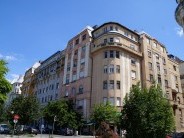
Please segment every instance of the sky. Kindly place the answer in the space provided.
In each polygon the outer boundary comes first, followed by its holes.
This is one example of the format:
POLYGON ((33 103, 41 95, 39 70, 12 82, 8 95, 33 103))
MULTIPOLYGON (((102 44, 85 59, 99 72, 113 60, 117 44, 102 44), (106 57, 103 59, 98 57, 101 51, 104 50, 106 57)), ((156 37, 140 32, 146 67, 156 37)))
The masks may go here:
POLYGON ((40 60, 44 60, 59 50, 65 49, 68 41, 88 25, 91 26, 97 25, 99 26, 106 22, 117 22, 133 30, 144 31, 149 34, 160 42, 165 45, 169 53, 175 55, 184 60, 184 35, 182 30, 175 20, 175 16, 174 16, 177 5, 175 0, 0 0, 0 59, 5 59, 8 63, 9 72, 6 76, 8 80, 12 80, 19 75, 24 75, 25 71, 31 67, 36 62, 40 60))

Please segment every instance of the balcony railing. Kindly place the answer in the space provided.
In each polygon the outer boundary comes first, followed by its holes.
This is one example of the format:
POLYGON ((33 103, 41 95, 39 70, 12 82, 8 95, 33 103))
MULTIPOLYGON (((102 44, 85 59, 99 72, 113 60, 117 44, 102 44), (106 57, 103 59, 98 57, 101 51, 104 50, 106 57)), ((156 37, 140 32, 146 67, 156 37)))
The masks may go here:
MULTIPOLYGON (((119 42, 107 42, 105 43, 101 43, 98 45, 97 46, 97 47, 101 47, 112 46, 116 46, 121 47, 127 49, 127 50, 135 53, 139 55, 140 56, 142 56, 142 53, 131 47, 123 44, 119 42)), ((96 49, 92 50, 95 51, 95 50, 96 49)))

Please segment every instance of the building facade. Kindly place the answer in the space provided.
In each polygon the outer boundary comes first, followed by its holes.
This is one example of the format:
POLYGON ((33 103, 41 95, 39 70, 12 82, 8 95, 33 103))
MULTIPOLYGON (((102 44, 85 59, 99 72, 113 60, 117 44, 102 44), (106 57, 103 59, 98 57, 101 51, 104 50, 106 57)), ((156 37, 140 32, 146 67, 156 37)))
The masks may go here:
POLYGON ((164 93, 164 95, 170 102, 173 108, 173 112, 175 116, 176 124, 176 131, 184 131, 183 123, 184 119, 183 115, 184 111, 184 104, 182 91, 181 86, 179 70, 179 65, 178 60, 171 55, 168 55, 167 51, 164 45, 157 40, 146 33, 142 32, 138 33, 127 28, 117 23, 110 22, 104 24, 97 28, 92 32, 93 40, 91 46, 92 68, 92 85, 91 102, 92 104, 91 109, 92 111, 93 105, 108 101, 114 105, 120 108, 122 107, 123 100, 126 94, 129 93, 131 87, 139 82, 141 83, 142 87, 148 88, 155 82, 160 85, 164 93))
POLYGON ((184 92, 184 62, 181 62, 179 66, 180 76, 181 84, 182 92, 184 92))
MULTIPOLYGON (((57 52, 41 63, 41 65, 35 70, 31 80, 33 85, 31 90, 36 96, 41 105, 44 106, 50 101, 61 99, 69 100, 74 103, 75 108, 82 114, 85 121, 89 121, 89 117, 93 110, 95 104, 104 103, 108 101, 120 110, 123 108, 123 100, 126 94, 129 93, 132 86, 140 83, 142 87, 149 88, 153 82, 155 82, 160 85, 164 93, 165 98, 169 100, 172 106, 176 122, 176 131, 184 131, 184 101, 180 78, 178 59, 172 55, 168 55, 166 47, 156 39, 144 32, 140 32, 134 31, 118 23, 112 22, 108 22, 98 27, 94 26, 93 28, 88 26, 75 36, 69 40, 65 50, 57 52)), ((29 76, 28 73, 24 76, 29 76)))
POLYGON ((92 109, 95 104, 98 104, 102 102, 106 103, 108 100, 113 105, 117 106, 121 108, 123 103, 123 99, 128 92, 129 92, 131 87, 141 81, 141 61, 142 57, 141 48, 138 41, 139 39, 139 35, 127 28, 117 23, 113 23, 109 22, 111 23, 106 23, 102 25, 96 29, 92 32, 93 38, 93 42, 91 46, 92 68, 92 90, 91 97, 92 109))
POLYGON ((35 85, 35 86, 33 91, 37 98, 41 106, 44 106, 50 101, 58 100, 59 96, 59 87, 62 82, 63 75, 64 61, 64 51, 58 51, 45 60, 41 62, 41 64, 35 71, 34 79, 35 85))
POLYGON ((34 93, 33 89, 34 89, 35 82, 34 79, 34 75, 36 74, 34 74, 36 67, 37 69, 40 65, 40 62, 36 62, 34 65, 25 72, 23 84, 21 90, 22 88, 22 95, 26 97, 26 96, 31 95, 35 94, 34 93))
POLYGON ((20 76, 16 79, 15 79, 11 82, 12 86, 12 91, 8 93, 7 97, 6 104, 7 105, 11 104, 12 100, 16 98, 21 95, 22 91, 21 90, 22 84, 24 77, 23 75, 18 75, 20 76))
POLYGON ((184 0, 176 0, 176 1, 178 5, 175 11, 175 17, 178 24, 184 29, 184 0))
POLYGON ((94 29, 88 26, 85 28, 79 33, 70 40, 68 42, 65 52, 65 60, 64 73, 62 86, 60 90, 61 92, 61 98, 65 98, 65 99, 73 101, 74 104, 76 109, 82 114, 85 120, 89 119, 90 102, 91 86, 91 64, 90 49, 90 45, 92 40, 91 31, 94 29))

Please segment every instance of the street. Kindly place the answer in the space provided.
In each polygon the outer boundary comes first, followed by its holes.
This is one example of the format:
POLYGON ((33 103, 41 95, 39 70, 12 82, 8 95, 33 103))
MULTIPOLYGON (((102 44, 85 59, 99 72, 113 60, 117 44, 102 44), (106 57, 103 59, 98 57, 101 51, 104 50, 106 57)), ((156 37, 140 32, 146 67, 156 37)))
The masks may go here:
MULTIPOLYGON (((48 135, 50 134, 41 134, 43 135, 39 134, 37 135, 32 136, 28 135, 14 136, 13 137, 10 135, 0 135, 0 138, 50 138, 52 137, 48 135)), ((57 135, 53 135, 53 137, 51 138, 93 138, 93 136, 80 136, 82 135, 78 136, 67 136, 57 135)))

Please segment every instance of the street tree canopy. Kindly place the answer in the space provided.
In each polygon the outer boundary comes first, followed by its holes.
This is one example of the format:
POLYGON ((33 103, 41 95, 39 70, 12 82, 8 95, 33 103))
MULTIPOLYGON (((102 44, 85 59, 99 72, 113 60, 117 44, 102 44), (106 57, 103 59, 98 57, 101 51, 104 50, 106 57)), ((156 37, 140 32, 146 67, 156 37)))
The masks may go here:
POLYGON ((36 98, 37 97, 32 96, 22 97, 24 96, 20 96, 16 98, 15 98, 7 108, 6 112, 7 114, 7 118, 9 121, 13 121, 12 120, 14 114, 18 114, 20 117, 20 118, 18 123, 20 124, 24 124, 22 125, 33 123, 33 121, 38 119, 40 115, 39 112, 40 108, 39 110, 39 104, 36 98), (14 113, 12 114, 11 112, 13 111, 14 113))
POLYGON ((43 115, 45 120, 50 124, 52 124, 54 120, 55 115, 56 117, 56 124, 60 125, 61 126, 69 127, 74 128, 76 129, 82 125, 82 117, 78 112, 74 110, 72 102, 67 101, 63 100, 59 100, 57 101, 53 101, 48 103, 43 110, 43 115))
POLYGON ((122 128, 126 130, 127 132, 127 138, 165 138, 166 134, 168 134, 173 131, 175 126, 173 112, 171 106, 166 98, 164 98, 163 93, 160 87, 156 85, 152 85, 149 89, 141 89, 139 85, 137 85, 132 88, 130 92, 125 98, 125 100, 122 112, 122 128))
POLYGON ((117 108, 114 106, 113 106, 108 102, 104 104, 101 104, 95 105, 91 118, 91 120, 95 122, 97 125, 98 127, 102 122, 111 123, 115 125, 117 125, 119 122, 120 112, 118 112, 117 108))
POLYGON ((5 76, 8 71, 7 64, 4 60, 0 59, 0 106, 3 105, 4 101, 5 103, 7 93, 11 91, 12 88, 10 83, 6 80, 5 76))

